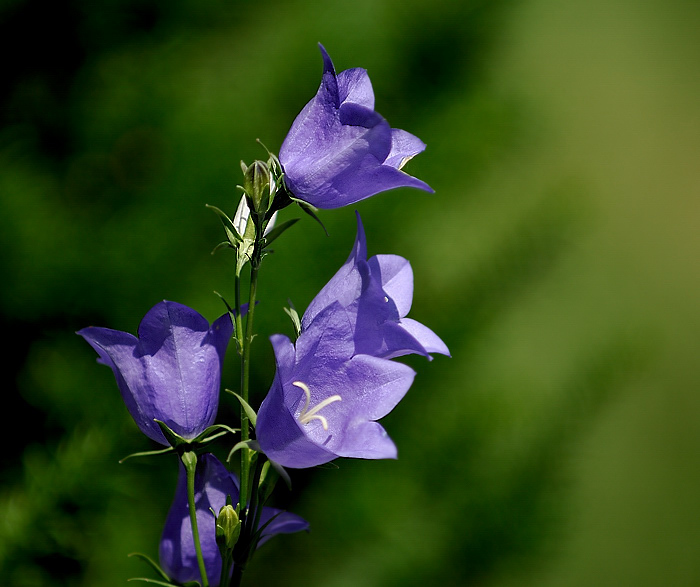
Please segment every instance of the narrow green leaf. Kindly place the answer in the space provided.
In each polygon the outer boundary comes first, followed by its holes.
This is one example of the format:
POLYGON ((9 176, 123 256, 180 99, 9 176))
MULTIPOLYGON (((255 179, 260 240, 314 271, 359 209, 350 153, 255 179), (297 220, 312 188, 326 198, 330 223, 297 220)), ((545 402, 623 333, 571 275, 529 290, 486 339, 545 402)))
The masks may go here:
POLYGON ((240 429, 235 429, 222 424, 214 424, 206 429, 190 442, 197 445, 204 445, 208 444, 214 440, 223 436, 229 433, 234 434, 240 431, 240 429))
POLYGON ((118 461, 121 464, 130 458, 146 456, 152 456, 170 453, 174 449, 171 447, 166 447, 168 448, 158 450, 148 451, 139 452, 130 454, 118 461))
POLYGON ((274 469, 276 470, 279 475, 285 482, 287 487, 291 492, 292 486, 291 479, 285 468, 273 461, 269 460, 269 462, 274 469))
POLYGON ((322 222, 316 214, 317 209, 306 202, 293 198, 291 199, 298 204, 303 211, 317 221, 324 231, 327 237, 328 236, 328 232, 322 222))
POLYGON ((254 428, 256 425, 257 415, 254 409, 238 394, 232 390, 226 389, 227 392, 233 395, 238 399, 242 406, 245 412, 254 428))
POLYGON ((213 255, 217 253, 220 250, 225 248, 234 249, 233 245, 228 241, 224 241, 215 246, 214 248, 210 254, 213 255))
POLYGON ((173 448, 176 449, 183 445, 189 445, 190 442, 173 431, 163 422, 157 419, 153 419, 157 423, 166 439, 173 448))
POLYGON ((242 239, 230 218, 220 209, 218 207, 207 204, 205 206, 215 212, 221 220, 225 230, 227 237, 232 245, 234 246, 238 243, 242 242, 242 239))
POLYGON ((136 557, 144 561, 164 579, 170 582, 170 578, 156 562, 146 555, 141 553, 135 552, 128 555, 130 557, 136 557))
POLYGON ((205 442, 206 440, 205 436, 219 430, 224 431, 217 433, 217 436, 221 434, 225 434, 227 432, 234 434, 241 431, 240 429, 231 427, 227 425, 223 424, 213 424, 207 428, 195 438, 193 442, 195 441, 200 442, 205 442))
POLYGON ((245 449, 256 451, 260 448, 258 443, 254 440, 249 440, 245 441, 240 441, 232 448, 227 457, 227 462, 230 462, 231 457, 235 454, 238 450, 245 449))
POLYGON ((289 308, 284 308, 285 313, 287 313, 292 321, 295 330, 296 338, 300 337, 301 331, 301 324, 298 312, 289 298, 288 302, 290 306, 289 308))
POLYGON ((266 246, 269 245, 288 229, 301 219, 295 218, 287 221, 279 225, 274 227, 269 233, 265 235, 265 240, 266 246))

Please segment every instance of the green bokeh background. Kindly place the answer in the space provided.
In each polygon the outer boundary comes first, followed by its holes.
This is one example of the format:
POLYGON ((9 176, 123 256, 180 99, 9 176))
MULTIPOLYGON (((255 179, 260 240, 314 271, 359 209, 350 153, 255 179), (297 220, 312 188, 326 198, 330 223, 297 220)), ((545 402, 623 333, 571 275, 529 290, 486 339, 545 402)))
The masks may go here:
MULTIPOLYGON (((154 576, 131 552, 157 557, 158 538, 174 491, 176 467, 171 458, 117 462, 131 452, 153 448, 126 413, 113 378, 75 331, 90 324, 134 332, 143 314, 162 298, 186 303, 212 320, 224 310, 214 290, 232 298, 232 256, 208 254, 223 237, 218 221, 205 204, 235 211, 241 161, 265 157, 257 138, 276 152, 295 116, 320 83, 321 61, 316 44, 322 41, 340 70, 361 65, 370 71, 379 110, 392 124, 421 136, 429 148, 406 169, 435 187, 436 195, 401 189, 359 203, 371 253, 395 253, 410 259, 416 279, 412 317, 432 327, 448 343, 454 358, 405 358, 419 373, 406 399, 383 422, 400 449, 398 461, 351 461, 293 474, 294 491, 278 490, 275 502, 311 520, 311 534, 278 537, 259 551, 247 575, 248 585, 362 586, 692 586, 700 584, 699 213, 700 163, 700 6, 688 0, 468 0, 356 0, 352 2, 181 0, 4 0, 0 5, 3 76, 0 117, 0 311, 6 346, 3 351, 5 440, 0 462, 0 583, 12 586, 118 586, 135 576, 154 576)), ((356 227, 352 208, 321 213, 329 237, 307 216, 285 235, 262 267, 253 372, 254 402, 260 402, 274 374, 267 336, 292 329, 282 309, 289 297, 301 311, 347 256, 356 227)), ((224 384, 232 388, 239 377, 234 352, 225 364, 224 384)), ((219 421, 235 423, 234 404, 224 398, 219 421)))

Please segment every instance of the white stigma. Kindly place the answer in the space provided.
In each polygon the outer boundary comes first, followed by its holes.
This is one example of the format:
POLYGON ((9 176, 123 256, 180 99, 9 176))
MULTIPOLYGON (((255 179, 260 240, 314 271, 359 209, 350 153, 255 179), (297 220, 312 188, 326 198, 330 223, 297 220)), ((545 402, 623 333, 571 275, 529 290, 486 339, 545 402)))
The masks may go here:
POLYGON ((342 400, 341 395, 334 395, 329 397, 322 401, 310 410, 308 410, 311 397, 310 391, 307 385, 299 380, 291 383, 304 391, 306 398, 305 403, 298 417, 299 422, 305 425, 315 419, 320 421, 324 430, 328 430, 328 423, 325 417, 318 414, 319 411, 330 404, 342 400))

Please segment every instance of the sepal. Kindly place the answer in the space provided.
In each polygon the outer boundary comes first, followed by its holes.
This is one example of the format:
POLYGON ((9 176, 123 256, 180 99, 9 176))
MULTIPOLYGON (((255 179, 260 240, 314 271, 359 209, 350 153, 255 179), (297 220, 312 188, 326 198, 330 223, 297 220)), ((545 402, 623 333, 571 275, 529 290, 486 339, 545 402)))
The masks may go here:
POLYGON ((232 249, 234 248, 230 243, 229 241, 222 241, 222 242, 216 245, 212 250, 210 254, 214 255, 219 251, 226 248, 228 249, 232 249))
POLYGON ((189 581, 183 584, 173 582, 158 564, 149 557, 141 553, 132 553, 127 556, 131 557, 134 556, 139 558, 148 564, 163 580, 138 577, 128 579, 127 582, 137 581, 168 587, 201 587, 200 583, 196 581, 189 581))
MULTIPOLYGON (((160 577, 167 581, 170 581, 170 579, 163 569, 152 559, 146 555, 141 553, 135 552, 128 555, 130 557, 136 557, 145 562, 154 570, 157 572, 160 577)), ((139 580, 138 578, 133 580, 139 580)))
POLYGON ((177 583, 163 582, 163 581, 146 578, 136 577, 138 578, 133 578, 127 579, 127 582, 138 581, 161 586, 168 587, 201 587, 200 583, 196 581, 192 581, 181 584, 177 583))
POLYGON ((168 447, 163 449, 148 451, 144 451, 130 454, 123 458, 118 461, 120 465, 127 460, 131 458, 147 456, 155 456, 159 455, 166 454, 173 452, 173 447, 168 447))
POLYGON ((293 324, 295 332, 295 338, 298 338, 300 336, 302 329, 301 320, 300 320, 298 312, 290 300, 288 298, 289 308, 284 308, 285 313, 289 316, 293 324))
POLYGON ((327 236, 329 236, 328 232, 324 225, 316 213, 319 209, 302 200, 297 199, 292 197, 291 200, 298 204, 301 209, 308 215, 312 217, 322 228, 327 236))
POLYGON ((284 480, 285 484, 290 491, 292 490, 292 486, 291 479, 285 468, 283 466, 276 462, 268 459, 268 461, 273 468, 279 476, 284 480))
POLYGON ((285 222, 280 225, 276 226, 268 232, 265 236, 265 242, 266 246, 269 245, 280 236, 288 229, 292 226, 297 222, 298 222, 299 218, 295 218, 289 220, 285 222))
POLYGON ((154 420, 160 428, 167 441, 176 452, 183 447, 187 446, 188 448, 191 443, 192 442, 184 438, 173 431, 163 422, 157 419, 154 420))
POLYGON ((180 454, 201 449, 214 440, 223 436, 228 433, 234 434, 240 430, 221 424, 214 424, 208 427, 193 439, 186 439, 172 431, 163 421, 155 420, 166 439, 172 447, 155 453, 158 454, 172 450, 180 454))
POLYGON ((243 239, 233 222, 222 210, 215 206, 207 204, 205 206, 215 212, 219 217, 224 227, 225 233, 231 246, 235 248, 239 246, 243 239))

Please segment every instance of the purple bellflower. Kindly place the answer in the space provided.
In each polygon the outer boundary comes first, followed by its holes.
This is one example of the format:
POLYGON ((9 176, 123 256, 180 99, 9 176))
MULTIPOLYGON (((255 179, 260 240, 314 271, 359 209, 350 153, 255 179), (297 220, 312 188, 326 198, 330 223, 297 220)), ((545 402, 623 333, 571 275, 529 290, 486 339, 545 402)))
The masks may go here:
MULTIPOLYGON (((213 455, 206 453, 198 458, 195 476, 195 507, 201 547, 206 570, 211 587, 218 587, 222 564, 220 552, 216 540, 216 522, 214 512, 218 513, 226 503, 226 498, 230 494, 233 504, 237 503, 239 496, 239 480, 213 455)), ((181 465, 175 496, 164 527, 159 549, 159 555, 161 566, 168 576, 179 583, 190 581, 201 581, 194 544, 188 504, 185 469, 181 465)), ((264 507, 260 521, 260 528, 269 523, 263 531, 257 546, 259 546, 277 534, 298 532, 309 528, 308 522, 294 514, 277 509, 264 507)))
POLYGON ((269 459, 285 467, 304 468, 319 465, 340 457, 372 459, 396 458, 396 447, 382 426, 376 422, 392 410, 403 397, 412 383, 416 373, 408 366, 375 356, 354 353, 353 331, 338 301, 334 302, 320 313, 294 344, 284 335, 273 335, 271 339, 276 358, 277 370, 270 391, 258 410, 256 433, 258 444, 269 459))
POLYGON ((374 110, 374 96, 372 86, 366 70, 357 67, 336 74, 332 61, 323 47, 319 45, 323 59, 324 69, 321 83, 317 93, 296 118, 280 149, 279 159, 284 171, 285 184, 294 197, 322 209, 336 208, 348 205, 384 191, 401 187, 413 187, 429 192, 433 191, 428 184, 401 171, 404 164, 425 149, 425 143, 406 131, 391 128, 385 119, 374 110))
POLYGON ((211 326, 203 316, 186 306, 174 302, 164 301, 157 304, 145 315, 138 328, 138 338, 128 333, 106 328, 88 327, 77 332, 99 353, 98 362, 108 366, 113 370, 119 388, 128 410, 142 432, 155 441, 167 446, 167 441, 155 420, 163 421, 172 431, 188 440, 195 438, 214 422, 218 409, 221 369, 226 348, 232 333, 232 322, 228 313, 221 316, 211 326))
POLYGON ((358 226, 356 239, 350 255, 346 262, 309 305, 301 321, 302 331, 309 329, 326 307, 337 303, 339 311, 343 312, 353 331, 354 354, 368 354, 376 357, 391 358, 414 353, 431 358, 430 353, 437 353, 449 356, 449 351, 446 345, 431 329, 416 321, 406 317, 411 307, 413 294, 413 274, 409 261, 397 255, 377 255, 367 260, 367 254, 365 234, 359 213, 357 213, 358 226))

